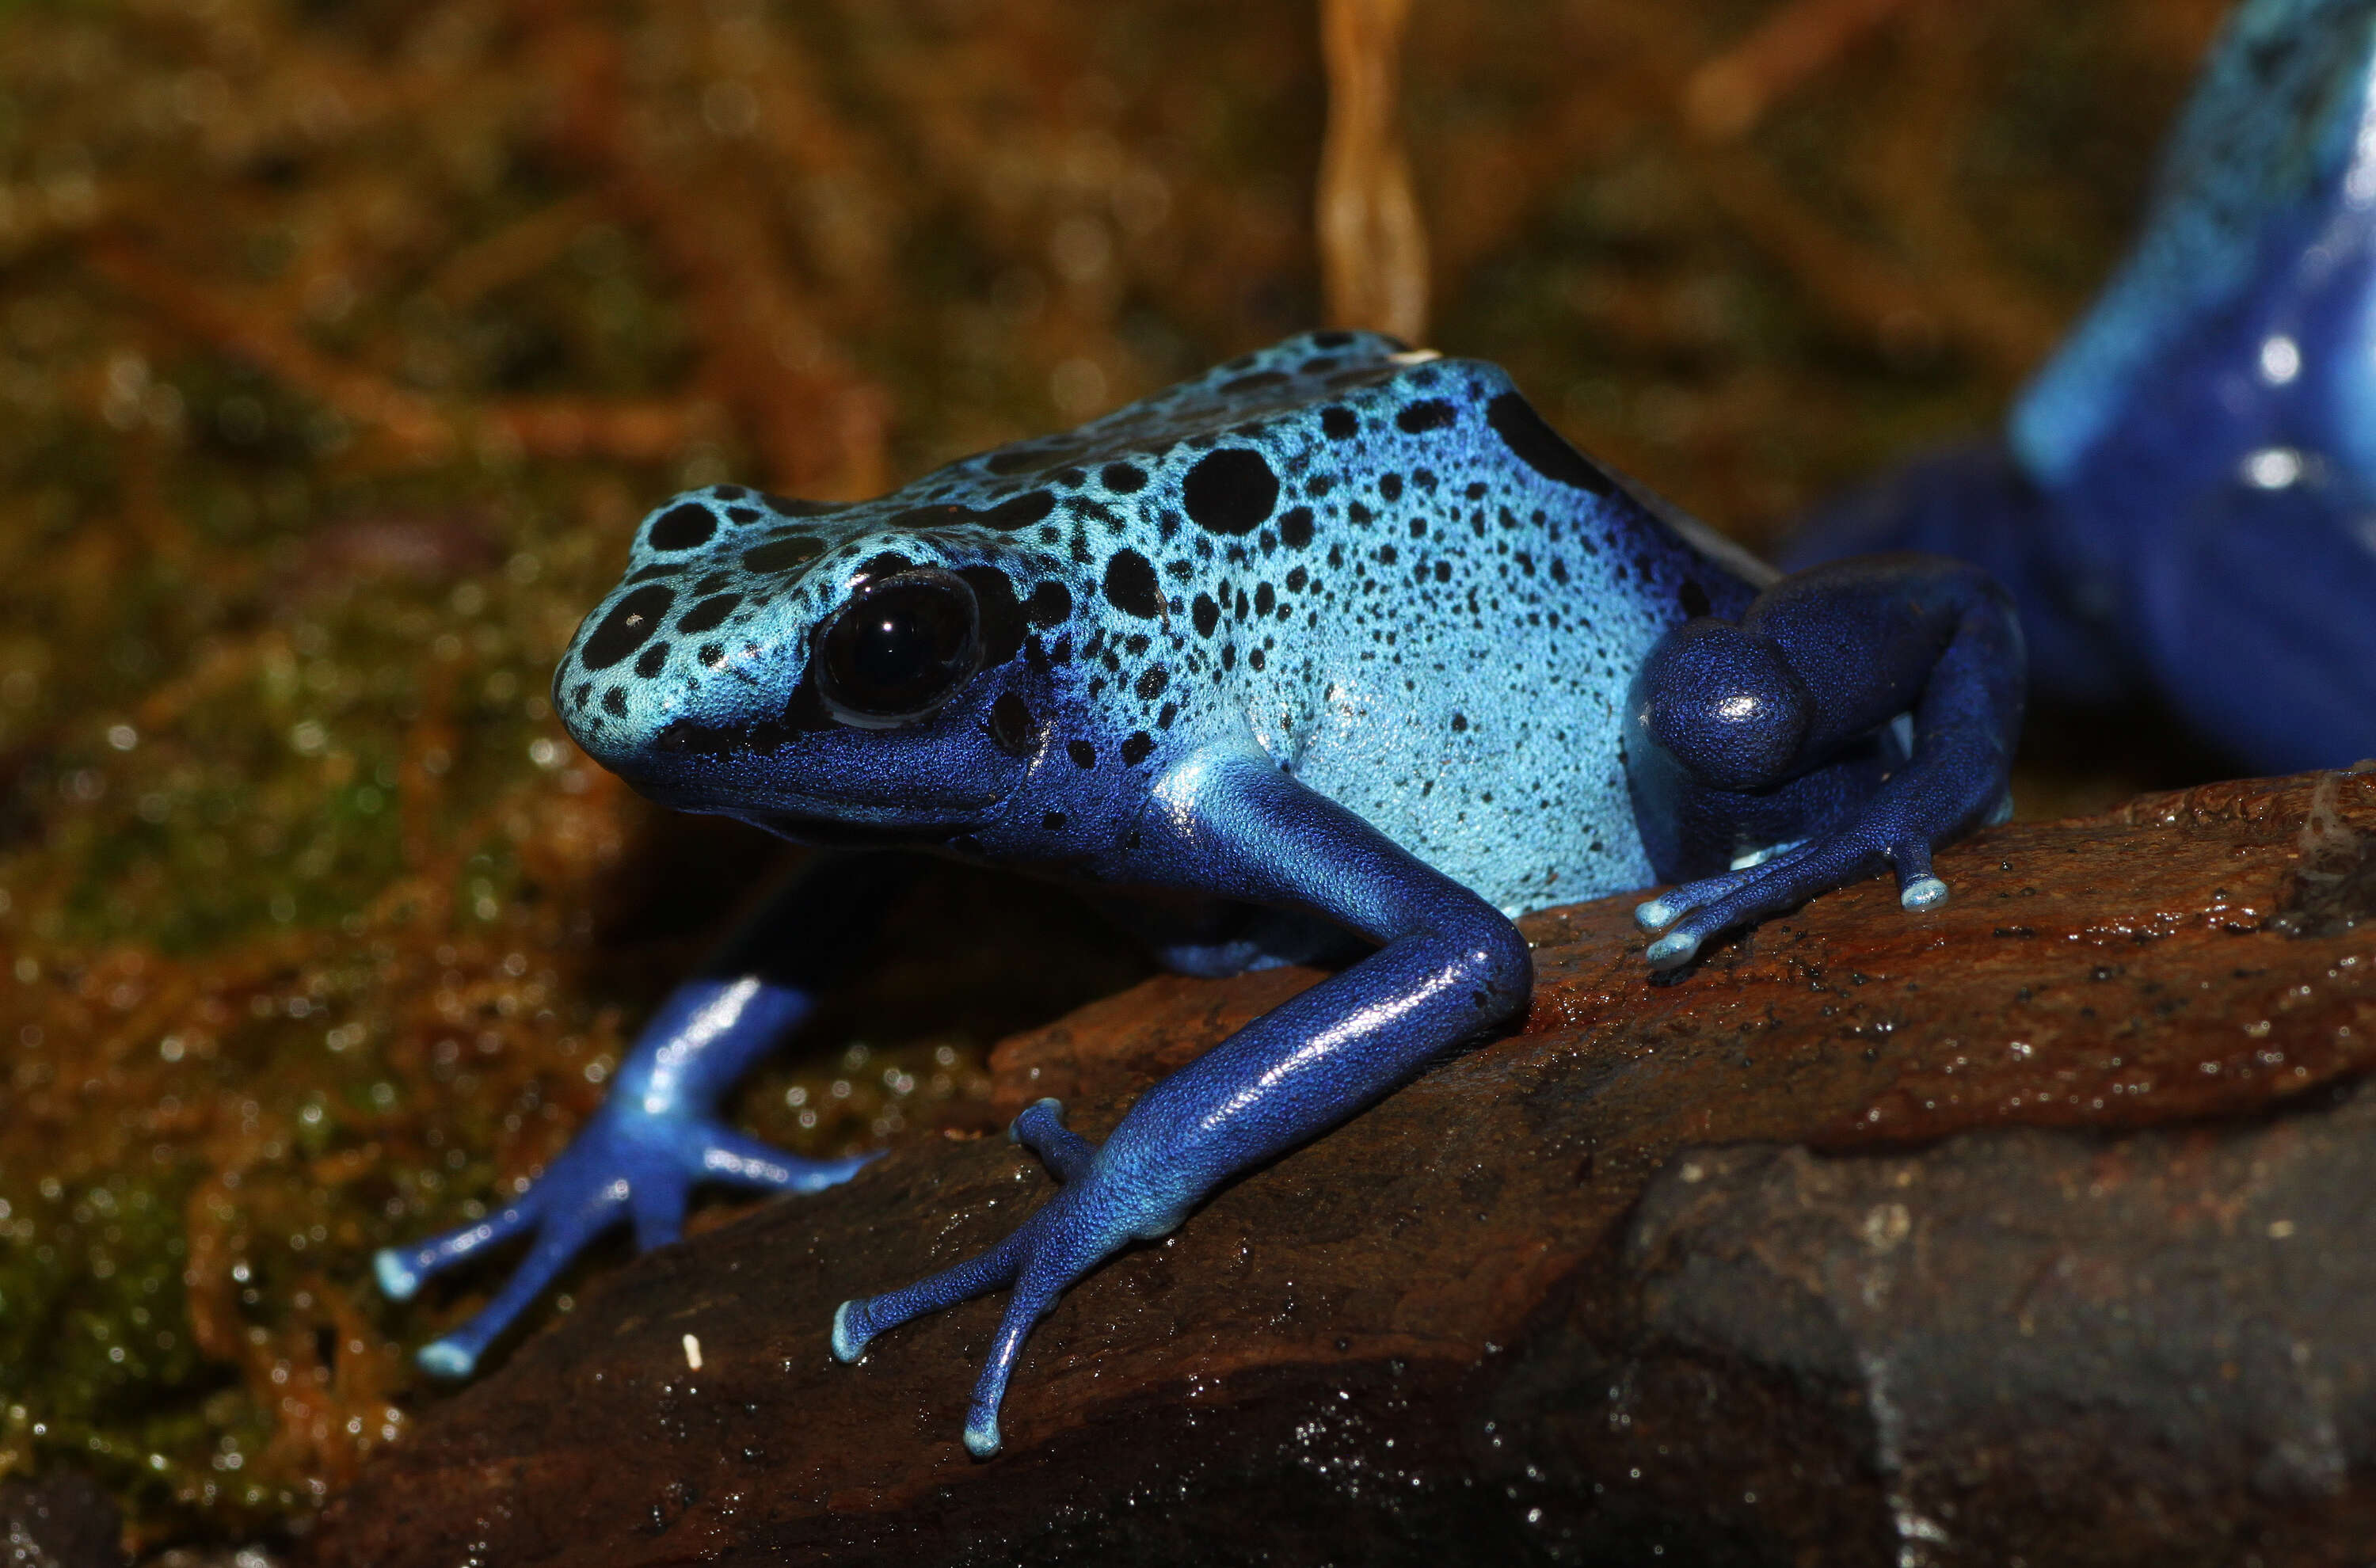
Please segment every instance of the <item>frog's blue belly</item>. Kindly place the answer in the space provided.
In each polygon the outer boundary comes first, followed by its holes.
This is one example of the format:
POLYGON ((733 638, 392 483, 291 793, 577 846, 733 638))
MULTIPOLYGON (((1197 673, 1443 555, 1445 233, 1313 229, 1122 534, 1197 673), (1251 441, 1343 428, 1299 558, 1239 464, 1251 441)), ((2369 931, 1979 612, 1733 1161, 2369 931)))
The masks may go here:
POLYGON ((1665 624, 1638 609, 1611 604, 1589 648, 1565 648, 1546 638, 1520 646, 1440 635, 1396 664, 1367 665, 1324 683, 1300 731, 1253 713, 1256 738, 1302 782, 1355 811, 1417 856, 1511 915, 1645 885, 1657 880, 1634 820, 1621 747, 1626 682, 1665 624), (1408 671, 1435 695, 1424 710, 1410 711, 1399 688, 1408 671))

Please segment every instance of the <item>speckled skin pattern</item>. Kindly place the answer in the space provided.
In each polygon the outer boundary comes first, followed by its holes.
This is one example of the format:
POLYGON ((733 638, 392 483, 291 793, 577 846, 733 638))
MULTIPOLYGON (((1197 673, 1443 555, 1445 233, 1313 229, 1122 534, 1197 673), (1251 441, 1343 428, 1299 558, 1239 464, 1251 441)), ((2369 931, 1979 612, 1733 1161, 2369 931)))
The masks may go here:
POLYGON ((2017 596, 2042 695, 2087 706, 2119 705, 2150 693, 2248 768, 2275 773, 2342 765, 2376 753, 2376 0, 2247 0, 2232 14, 2171 140, 2145 232, 2092 311, 2013 409, 2002 443, 1917 464, 1834 509, 1789 553, 1794 563, 1893 547, 1937 551, 1982 564, 2017 596))
MULTIPOLYGON (((1012 1291, 965 1433, 975 1454, 996 1451, 998 1405, 1023 1337, 1073 1281, 1128 1242, 1166 1233, 1219 1182, 1309 1138, 1523 1006, 1531 966, 1512 914, 1665 879, 1697 878, 1641 907, 1654 967, 1681 965, 1711 936, 1889 864, 1910 909, 1944 897, 1930 851, 1999 810, 2020 709, 2021 645, 2006 598, 1974 569, 1916 555, 1841 564, 1781 582, 1574 451, 1490 364, 1411 352, 1372 335, 1323 332, 1291 339, 1071 433, 967 458, 876 502, 825 508, 721 485, 673 499, 643 523, 622 586, 589 616, 554 679, 559 710, 587 752, 656 799, 830 847, 903 847, 1055 872, 1097 887, 1177 967, 1205 974, 1320 955, 1357 960, 1147 1092, 1101 1146, 1065 1131, 1052 1101, 1028 1110, 1013 1129, 1065 1184, 992 1252, 911 1288, 844 1305, 833 1338, 845 1360, 900 1322, 993 1289, 1012 1291)), ((882 897, 872 874, 832 857, 657 1016, 624 1066, 612 1106, 535 1188, 493 1220, 379 1260, 393 1294, 514 1231, 537 1229, 530 1255, 486 1313, 422 1353, 434 1370, 459 1373, 596 1228, 630 1216, 646 1241, 672 1235, 691 1180, 813 1188, 850 1173, 757 1150, 714 1119, 717 1098, 754 1054, 799 1020, 831 968, 817 913, 882 897)))
MULTIPOLYGON (((1631 821, 1620 747, 1624 688, 1654 642, 1694 603, 1740 612, 1749 591, 1668 530, 1543 425, 1497 367, 1473 362, 1398 362, 1383 339, 1301 339, 1240 362, 1060 438, 970 457, 881 501, 820 513, 724 485, 681 498, 640 531, 624 592, 595 618, 555 683, 563 714, 588 752, 663 801, 767 820, 809 812, 778 751, 745 749, 737 738, 773 718, 854 575, 927 565, 969 577, 995 628, 992 662, 1019 638, 1025 659, 980 715, 1004 753, 963 769, 976 790, 948 802, 983 854, 1128 880, 1126 844, 1147 792, 1111 786, 1117 772, 1149 781, 1200 748, 1247 744, 1510 914, 1655 880, 1631 821), (1553 473, 1512 459, 1498 417, 1553 473), (652 635, 628 647, 628 617, 652 635)), ((838 765, 829 813, 848 816, 838 765)))

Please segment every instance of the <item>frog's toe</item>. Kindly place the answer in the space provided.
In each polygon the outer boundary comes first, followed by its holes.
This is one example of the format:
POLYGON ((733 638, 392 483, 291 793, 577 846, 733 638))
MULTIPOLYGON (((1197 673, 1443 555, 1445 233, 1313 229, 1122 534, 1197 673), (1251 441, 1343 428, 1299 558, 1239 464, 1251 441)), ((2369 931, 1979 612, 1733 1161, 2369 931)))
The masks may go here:
POLYGON ((1096 1153, 1096 1146, 1063 1125, 1061 1102, 1053 1099, 1043 1099, 1024 1109, 1008 1127, 1009 1139, 1035 1153, 1059 1180, 1070 1184, 1086 1173, 1096 1153))
POLYGON ((881 1150, 834 1160, 812 1160, 790 1156, 756 1139, 725 1128, 709 1129, 699 1160, 701 1179, 760 1189, 809 1194, 847 1182, 863 1167, 880 1156, 881 1150))
POLYGON ((1901 890, 1901 906, 1908 911, 1921 911, 1935 908, 1947 902, 1950 897, 1950 885, 1934 874, 1926 874, 1905 884, 1901 890))
POLYGON ((973 1395, 964 1431, 965 1446, 978 1458, 989 1458, 1000 1449, 999 1410, 1022 1347, 1035 1324, 1056 1306, 1064 1290, 1147 1227, 1133 1227, 1100 1204, 1075 1202, 1084 1189, 1071 1186, 1027 1220, 1003 1242, 984 1253, 903 1289, 843 1303, 834 1315, 832 1351, 844 1363, 858 1360, 874 1336, 908 1322, 1003 1288, 1012 1291, 973 1395))
POLYGON ((1065 1289, 1094 1265, 1094 1259, 1073 1267, 1061 1261, 1051 1265, 1037 1261, 1026 1270, 1009 1301, 968 1408, 963 1437, 967 1449, 977 1460, 992 1457, 1001 1447, 999 1411, 1022 1345, 1039 1320, 1053 1309, 1065 1289))
POLYGON ((1645 956, 1652 969, 1670 969, 1689 961, 1707 941, 1725 931, 1754 922, 1865 877, 1885 862, 1896 872, 1902 908, 1914 913, 1935 909, 1949 899, 1950 886, 1933 873, 1931 839, 1903 821, 1858 824, 1836 836, 1794 847, 1760 863, 1673 889, 1655 901, 1678 909, 1665 935, 1649 946, 1645 956))
POLYGON ((544 1207, 544 1194, 534 1189, 495 1215, 409 1246, 381 1248, 374 1256, 374 1272, 380 1289, 391 1301, 409 1301, 427 1279, 484 1251, 500 1244, 539 1220, 544 1207))
POLYGON ((414 1358, 422 1370, 437 1377, 462 1378, 471 1374, 486 1350, 521 1314, 588 1241, 615 1220, 628 1198, 624 1181, 612 1183, 585 1203, 561 1209, 549 1208, 533 1244, 508 1279, 484 1307, 458 1329, 422 1348, 414 1358))
MULTIPOLYGON (((991 1291, 1016 1285, 1039 1247, 1035 1240, 1057 1223, 1051 1218, 1071 1208, 1061 1193, 1056 1201, 1034 1215, 1003 1242, 982 1254, 901 1290, 843 1302, 835 1314, 832 1343, 835 1356, 846 1364, 857 1360, 871 1339, 888 1329, 991 1291)), ((1063 1126, 1061 1102, 1046 1098, 1024 1109, 1009 1126, 1009 1138, 1038 1155, 1066 1187, 1088 1175, 1098 1146, 1063 1126)))
POLYGON ((1685 919, 1698 911, 1705 911, 1752 885, 1786 873, 1788 867, 1811 853, 1812 846, 1792 843, 1726 873, 1680 885, 1636 907, 1634 918, 1645 932, 1678 927, 1669 936, 1651 944, 1645 956, 1654 968, 1669 968, 1688 961, 1713 928, 1703 929, 1703 922, 1685 919))
POLYGON ((1874 854, 1859 841, 1842 838, 1802 845, 1761 863, 1681 886, 1664 896, 1664 903, 1683 906, 1664 935, 1646 949, 1645 958, 1654 970, 1669 970, 1689 962, 1706 942, 1724 932, 1790 908, 1864 874, 1874 854))
POLYGON ((906 1288, 875 1296, 843 1301, 835 1313, 832 1338, 833 1354, 845 1364, 858 1361, 873 1337, 915 1319, 1012 1285, 1020 1275, 1030 1221, 994 1248, 906 1288))

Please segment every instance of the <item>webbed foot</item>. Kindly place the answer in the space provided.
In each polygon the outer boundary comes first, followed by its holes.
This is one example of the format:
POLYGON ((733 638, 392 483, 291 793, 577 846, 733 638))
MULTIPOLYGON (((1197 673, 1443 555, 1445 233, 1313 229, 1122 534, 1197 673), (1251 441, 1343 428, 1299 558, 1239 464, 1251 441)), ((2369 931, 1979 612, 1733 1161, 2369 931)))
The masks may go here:
POLYGON ((834 1355, 844 1363, 856 1362, 874 1337, 907 1322, 1003 1288, 1013 1291, 975 1390, 964 1430, 964 1444, 976 1458, 988 1459, 1000 1449, 999 1409, 1021 1346, 1036 1322, 1052 1309, 1065 1289, 1132 1240, 1159 1237, 1177 1224, 1185 1205, 1159 1201, 1150 1182, 1135 1182, 1099 1161, 1100 1148, 1063 1126, 1059 1101, 1044 1099, 1023 1111, 1009 1127, 1009 1137, 1035 1152, 1064 1186, 1003 1241, 977 1256, 904 1289, 843 1302, 834 1315, 831 1344, 834 1355))
POLYGON ((873 1155, 819 1162, 785 1155, 707 1116, 649 1111, 624 1094, 609 1102, 564 1153, 511 1204, 487 1218, 410 1246, 380 1250, 374 1269, 383 1292, 398 1301, 409 1300, 427 1278, 476 1257, 525 1231, 535 1238, 525 1256, 494 1297, 462 1327, 421 1348, 415 1359, 425 1371, 441 1377, 469 1377, 486 1349, 588 1242, 620 1220, 632 1218, 639 1250, 677 1240, 691 1188, 709 1181, 753 1189, 811 1192, 846 1181, 873 1155))

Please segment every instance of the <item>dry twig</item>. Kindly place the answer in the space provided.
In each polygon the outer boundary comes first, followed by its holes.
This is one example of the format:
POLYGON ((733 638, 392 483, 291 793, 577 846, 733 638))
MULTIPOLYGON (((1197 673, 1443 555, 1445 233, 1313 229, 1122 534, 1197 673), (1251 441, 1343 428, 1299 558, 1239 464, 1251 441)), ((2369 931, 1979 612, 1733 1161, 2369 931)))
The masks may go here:
POLYGON ((1427 243, 1397 126, 1400 45, 1410 0, 1323 0, 1323 40, 1329 81, 1329 109, 1320 170, 1317 219, 1326 316, 1331 325, 1380 330, 1417 343, 1425 337, 1428 302, 1427 243))
POLYGON ((1693 131, 1710 141, 1732 140, 1751 130, 1774 105, 1903 8, 1908 0, 1788 0, 1735 48, 1699 67, 1689 79, 1683 93, 1684 116, 1693 131))

